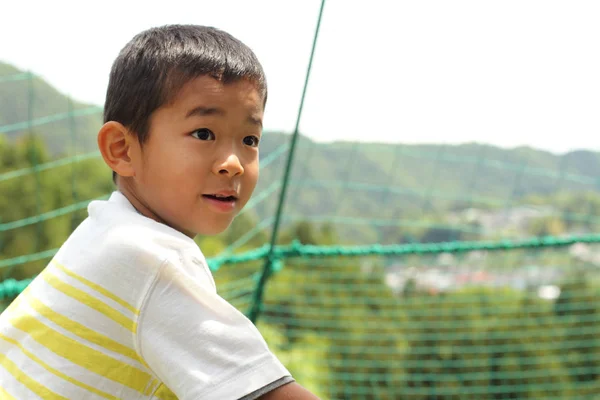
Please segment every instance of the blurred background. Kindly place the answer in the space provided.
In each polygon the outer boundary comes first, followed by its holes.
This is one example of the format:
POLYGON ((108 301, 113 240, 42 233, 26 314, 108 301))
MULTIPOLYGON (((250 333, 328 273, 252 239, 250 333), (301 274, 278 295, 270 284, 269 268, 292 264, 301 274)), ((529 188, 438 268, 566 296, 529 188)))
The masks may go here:
POLYGON ((252 199, 227 233, 195 239, 209 259, 220 293, 255 322, 271 347, 299 381, 324 399, 595 399, 600 391, 600 240, 600 73, 600 3, 589 1, 340 1, 169 1, 105 1, 93 4, 58 0, 4 3, 0 17, 0 309, 4 308, 43 269, 70 233, 87 215, 88 202, 107 198, 114 189, 110 174, 95 145, 110 67, 118 52, 133 35, 150 27, 179 22, 214 26, 232 33, 255 51, 267 73, 269 93, 261 151, 261 179, 252 199))

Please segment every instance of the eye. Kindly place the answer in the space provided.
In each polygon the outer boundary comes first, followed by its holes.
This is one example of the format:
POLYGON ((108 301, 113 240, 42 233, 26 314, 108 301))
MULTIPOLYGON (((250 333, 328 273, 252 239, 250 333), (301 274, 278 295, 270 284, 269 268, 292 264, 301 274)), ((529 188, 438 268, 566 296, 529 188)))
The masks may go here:
POLYGON ((244 144, 253 147, 257 147, 259 144, 260 139, 256 136, 252 136, 245 136, 243 140, 244 144))
POLYGON ((212 140, 216 139, 214 133, 210 130, 206 128, 202 128, 192 132, 192 136, 200 140, 209 141, 207 140, 212 140))

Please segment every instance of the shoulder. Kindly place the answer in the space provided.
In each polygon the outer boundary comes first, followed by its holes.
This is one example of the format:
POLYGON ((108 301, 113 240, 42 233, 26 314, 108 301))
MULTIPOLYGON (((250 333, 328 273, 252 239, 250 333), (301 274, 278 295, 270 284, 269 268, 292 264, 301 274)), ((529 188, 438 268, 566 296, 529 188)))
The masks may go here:
POLYGON ((132 262, 161 263, 167 259, 176 257, 180 253, 200 253, 200 249, 192 239, 173 229, 139 214, 121 193, 115 191, 108 201, 92 201, 88 208, 89 216, 73 233, 61 249, 63 253, 68 252, 85 253, 88 258, 99 257, 99 261, 109 258, 114 262, 132 262))
POLYGON ((206 262, 197 244, 190 238, 165 225, 156 222, 139 214, 131 207, 110 200, 106 201, 91 202, 89 209, 89 216, 73 233, 60 249, 55 258, 57 262, 87 277, 91 277, 105 284, 116 285, 115 282, 122 281, 124 288, 131 287, 149 288, 151 284, 159 275, 160 270, 167 267, 171 270, 176 267, 180 269, 193 268, 199 265, 205 268, 206 262))
POLYGON ((112 224, 104 231, 102 235, 97 237, 97 245, 101 247, 104 254, 110 254, 126 260, 132 259, 162 262, 168 259, 177 259, 177 255, 200 252, 199 247, 190 239, 188 240, 172 233, 172 229, 141 216, 137 216, 118 223, 112 224))

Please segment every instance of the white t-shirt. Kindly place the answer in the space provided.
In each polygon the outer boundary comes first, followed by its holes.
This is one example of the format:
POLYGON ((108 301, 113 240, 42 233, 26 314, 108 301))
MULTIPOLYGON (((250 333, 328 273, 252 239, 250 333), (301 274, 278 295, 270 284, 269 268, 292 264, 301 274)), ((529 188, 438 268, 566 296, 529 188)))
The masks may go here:
POLYGON ((192 239, 173 229, 140 215, 122 193, 114 192, 108 201, 94 201, 88 206, 89 216, 72 234, 47 267, 0 316, 0 399, 142 399, 219 400, 253 398, 291 380, 290 374, 269 350, 261 335, 248 319, 217 294, 213 278, 201 251, 192 239))

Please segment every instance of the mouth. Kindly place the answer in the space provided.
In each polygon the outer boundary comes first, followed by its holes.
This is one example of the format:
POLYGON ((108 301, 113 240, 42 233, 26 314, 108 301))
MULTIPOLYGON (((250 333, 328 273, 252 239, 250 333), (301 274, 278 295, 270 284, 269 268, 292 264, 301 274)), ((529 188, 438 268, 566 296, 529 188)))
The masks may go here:
POLYGON ((204 194, 203 197, 212 200, 225 203, 235 202, 237 199, 236 195, 230 194, 204 194))
POLYGON ((236 207, 237 201, 237 196, 235 196, 236 192, 221 192, 223 193, 207 194, 202 195, 206 202, 213 211, 219 213, 230 213, 234 211, 236 207))

